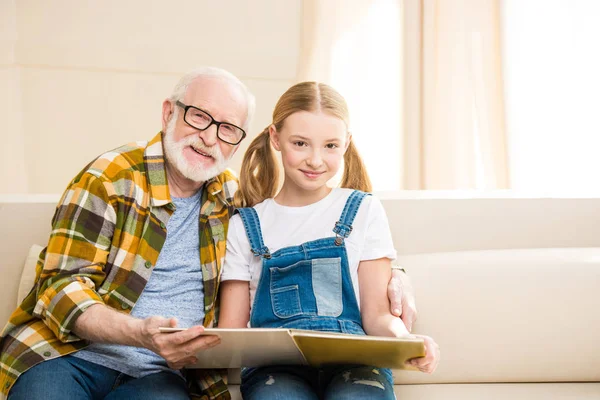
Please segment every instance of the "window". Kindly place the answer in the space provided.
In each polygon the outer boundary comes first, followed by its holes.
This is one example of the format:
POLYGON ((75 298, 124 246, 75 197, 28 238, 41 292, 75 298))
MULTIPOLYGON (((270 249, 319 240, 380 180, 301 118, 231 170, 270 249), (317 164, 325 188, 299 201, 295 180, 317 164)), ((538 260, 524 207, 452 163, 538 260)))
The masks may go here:
POLYGON ((583 194, 581 193, 600 193, 600 119, 598 115, 600 107, 600 54, 598 50, 600 3, 596 0, 558 1, 532 0, 504 0, 503 5, 503 57, 506 115, 509 149, 509 168, 512 189, 540 192, 583 194))

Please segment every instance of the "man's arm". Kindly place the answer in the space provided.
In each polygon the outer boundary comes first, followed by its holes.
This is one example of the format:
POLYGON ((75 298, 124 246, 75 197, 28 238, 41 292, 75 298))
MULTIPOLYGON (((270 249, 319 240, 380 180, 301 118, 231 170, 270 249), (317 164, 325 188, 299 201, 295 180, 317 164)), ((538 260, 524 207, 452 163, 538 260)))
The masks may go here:
POLYGON ((195 326, 180 332, 170 333, 159 332, 159 327, 177 327, 177 322, 176 318, 150 317, 142 320, 120 312, 101 304, 96 304, 86 309, 77 320, 73 330, 75 334, 81 338, 100 343, 108 343, 147 348, 165 358, 170 368, 180 369, 197 361, 195 356, 197 352, 214 346, 220 343, 220 338, 212 335, 208 336, 201 335, 205 329, 201 326, 195 326))
POLYGON ((409 277, 403 270, 398 267, 392 267, 392 275, 387 288, 391 311, 392 314, 401 318, 409 332, 412 331, 412 327, 417 317, 417 313, 413 288, 409 277))
POLYGON ((60 341, 69 342, 81 340, 71 332, 76 320, 87 308, 95 304, 105 304, 95 289, 103 283, 106 276, 105 268, 114 232, 117 215, 103 181, 89 172, 82 172, 74 179, 61 198, 52 221, 52 229, 47 247, 44 255, 43 264, 35 286, 37 300, 32 314, 42 320, 60 341))

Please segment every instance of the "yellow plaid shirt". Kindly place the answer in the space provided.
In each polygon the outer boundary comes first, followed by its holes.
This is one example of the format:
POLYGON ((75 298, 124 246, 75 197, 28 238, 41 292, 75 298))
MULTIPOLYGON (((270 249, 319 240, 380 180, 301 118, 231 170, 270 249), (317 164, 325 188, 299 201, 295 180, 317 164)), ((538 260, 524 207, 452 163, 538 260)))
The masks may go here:
MULTIPOLYGON (((166 239, 166 225, 174 209, 169 193, 162 144, 162 134, 158 133, 150 142, 140 142, 127 145, 101 155, 82 170, 71 182, 61 198, 52 221, 52 229, 47 247, 41 252, 36 268, 36 281, 31 291, 11 316, 0 337, 0 398, 6 397, 19 376, 38 363, 80 350, 89 344, 72 333, 76 319, 90 306, 99 303, 127 313, 132 309, 146 284, 166 239)), ((210 326, 214 321, 219 279, 225 252, 228 223, 233 210, 230 205, 237 187, 237 180, 233 174, 227 171, 204 184, 199 221, 200 259, 204 284, 204 326, 210 326)), ((186 374, 191 397, 197 399, 229 399, 224 371, 190 370, 186 374)))

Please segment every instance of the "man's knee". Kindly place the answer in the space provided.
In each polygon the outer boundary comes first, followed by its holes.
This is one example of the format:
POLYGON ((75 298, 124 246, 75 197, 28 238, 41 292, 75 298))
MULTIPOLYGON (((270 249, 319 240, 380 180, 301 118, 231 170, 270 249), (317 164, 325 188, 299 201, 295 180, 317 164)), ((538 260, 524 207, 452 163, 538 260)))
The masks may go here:
POLYGON ((105 400, 116 400, 120 399, 137 400, 166 399, 165 398, 176 400, 177 399, 188 400, 189 396, 185 382, 183 378, 171 372, 164 371, 139 378, 133 378, 115 388, 110 394, 105 397, 105 400))
POLYGON ((64 389, 76 384, 76 380, 68 371, 65 361, 61 358, 45 361, 34 366, 29 369, 18 378, 10 391, 8 398, 10 400, 39 398, 50 399, 66 398, 64 389))

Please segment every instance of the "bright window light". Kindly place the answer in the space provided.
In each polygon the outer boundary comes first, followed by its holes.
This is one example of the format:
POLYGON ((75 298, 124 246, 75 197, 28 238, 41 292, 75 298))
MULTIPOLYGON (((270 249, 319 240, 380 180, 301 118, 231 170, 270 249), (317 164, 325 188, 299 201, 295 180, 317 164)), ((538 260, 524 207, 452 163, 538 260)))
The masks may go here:
POLYGON ((598 116, 600 107, 600 53, 599 49, 600 27, 600 1, 594 0, 503 0, 503 58, 511 188, 520 190, 555 193, 600 193, 600 120, 598 116))
POLYGON ((399 190, 401 178, 400 156, 402 152, 401 141, 401 81, 402 73, 400 56, 401 52, 401 11, 396 0, 375 0, 368 13, 356 27, 345 34, 334 46, 331 68, 332 86, 339 90, 347 101, 350 109, 350 128, 355 142, 364 160, 373 183, 374 190, 380 191, 399 190))

